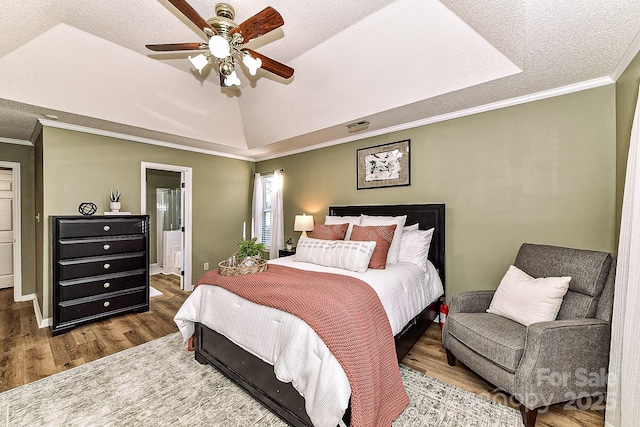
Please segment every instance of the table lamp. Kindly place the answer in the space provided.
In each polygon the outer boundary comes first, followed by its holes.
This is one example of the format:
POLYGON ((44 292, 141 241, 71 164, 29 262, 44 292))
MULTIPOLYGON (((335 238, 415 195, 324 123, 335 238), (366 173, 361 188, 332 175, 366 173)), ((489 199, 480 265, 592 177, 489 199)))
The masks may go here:
POLYGON ((305 214, 301 215, 296 215, 294 225, 294 231, 302 231, 302 236, 308 237, 307 235, 307 231, 313 231, 314 225, 313 216, 308 216, 305 214))

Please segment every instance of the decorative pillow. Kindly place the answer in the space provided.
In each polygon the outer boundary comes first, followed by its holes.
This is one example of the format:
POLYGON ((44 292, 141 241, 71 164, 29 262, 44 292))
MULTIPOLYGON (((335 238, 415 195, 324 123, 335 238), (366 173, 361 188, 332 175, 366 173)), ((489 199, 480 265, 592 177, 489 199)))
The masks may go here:
POLYGON ((392 264, 396 264, 398 261, 401 237, 406 219, 406 215, 393 217, 387 216, 372 216, 362 215, 361 220, 359 225, 363 226, 382 225, 389 225, 396 224, 396 227, 393 239, 387 258, 387 263, 392 264))
POLYGON ((360 216, 326 216, 324 224, 328 225, 348 223, 349 225, 344 240, 349 240, 354 225, 359 225, 361 220, 360 216))
POLYGON ((561 277, 534 278, 516 267, 511 265, 502 280, 492 299, 490 307, 485 311, 505 317, 527 326, 533 323, 555 320, 571 280, 569 276, 561 277))
POLYGON ((427 260, 430 247, 430 243, 434 232, 434 228, 427 230, 406 231, 406 227, 402 234, 399 255, 399 262, 413 263, 418 266, 426 272, 427 272, 427 260))
POLYGON ((376 241, 376 246, 368 266, 372 269, 385 269, 387 263, 387 259, 390 246, 394 237, 394 233, 396 228, 395 224, 391 225, 385 226, 362 226, 354 225, 351 237, 351 241, 376 241))
POLYGON ((345 223, 343 224, 337 224, 333 225, 319 224, 315 225, 313 232, 313 238, 325 240, 344 240, 349 224, 345 223))
POLYGON ((344 269, 357 272, 365 272, 367 269, 374 250, 376 246, 376 242, 368 242, 337 240, 323 240, 301 236, 298 242, 295 255, 293 257, 294 261, 307 262, 325 266, 344 269))
POLYGON ((410 231, 415 231, 419 229, 419 224, 417 223, 415 224, 403 227, 403 232, 410 231))

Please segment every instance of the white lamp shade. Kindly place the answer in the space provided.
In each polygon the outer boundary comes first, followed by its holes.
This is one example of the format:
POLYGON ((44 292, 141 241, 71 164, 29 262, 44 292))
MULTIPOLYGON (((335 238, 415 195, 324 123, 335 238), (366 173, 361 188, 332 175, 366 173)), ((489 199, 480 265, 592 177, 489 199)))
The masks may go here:
POLYGON ((190 61, 195 68, 201 73, 203 68, 207 65, 209 64, 209 62, 207 58, 204 54, 200 54, 196 56, 188 56, 189 61, 190 61))
POLYGON ((238 86, 242 83, 241 82, 237 76, 235 69, 230 75, 225 78, 225 84, 227 87, 235 85, 238 86))
POLYGON ((243 57, 243 61, 244 65, 248 68, 249 71, 252 76, 255 76, 257 72, 257 69, 261 67, 262 63, 261 59, 259 58, 254 58, 247 54, 243 57))
POLYGON ((304 215, 296 215, 294 225, 294 231, 302 231, 305 236, 307 231, 313 231, 314 225, 313 216, 309 215, 310 216, 304 215))

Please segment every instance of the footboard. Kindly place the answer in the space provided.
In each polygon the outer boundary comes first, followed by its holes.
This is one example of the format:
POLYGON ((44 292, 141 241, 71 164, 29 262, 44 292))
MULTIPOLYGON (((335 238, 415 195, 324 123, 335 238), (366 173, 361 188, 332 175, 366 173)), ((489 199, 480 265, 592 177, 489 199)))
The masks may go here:
MULTIPOLYGON (((290 383, 283 383, 276 378, 272 366, 259 358, 247 352, 222 335, 199 323, 196 323, 195 342, 195 357, 198 362, 211 364, 249 393, 256 399, 294 427, 313 427, 305 409, 305 400, 290 383)), ((416 317, 396 338, 396 351, 399 363, 411 349, 433 322, 439 312, 440 300, 437 300, 416 317)), ((347 410, 343 420, 346 425, 350 425, 350 411, 347 410)))
POLYGON ((198 362, 211 364, 244 389, 260 402, 266 406, 294 427, 313 427, 305 409, 305 400, 290 383, 283 383, 276 378, 272 366, 248 352, 244 350, 222 335, 199 323, 196 323, 195 340, 195 357, 198 362))

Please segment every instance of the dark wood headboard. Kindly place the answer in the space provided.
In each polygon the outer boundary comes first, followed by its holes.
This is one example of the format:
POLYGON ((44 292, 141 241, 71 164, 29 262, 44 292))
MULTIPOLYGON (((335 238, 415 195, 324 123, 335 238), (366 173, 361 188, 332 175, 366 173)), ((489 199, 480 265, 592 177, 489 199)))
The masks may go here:
POLYGON ((435 228, 431 243, 428 258, 438 270, 444 287, 445 281, 445 204, 408 204, 406 205, 366 205, 344 206, 329 206, 329 215, 336 216, 358 216, 362 214, 376 216, 390 216, 407 215, 407 219, 405 225, 419 224, 419 229, 424 230, 435 228))

